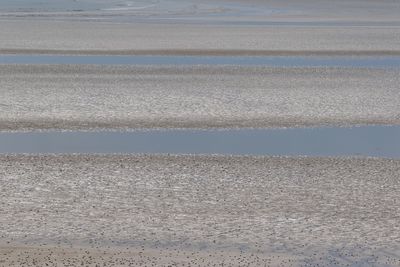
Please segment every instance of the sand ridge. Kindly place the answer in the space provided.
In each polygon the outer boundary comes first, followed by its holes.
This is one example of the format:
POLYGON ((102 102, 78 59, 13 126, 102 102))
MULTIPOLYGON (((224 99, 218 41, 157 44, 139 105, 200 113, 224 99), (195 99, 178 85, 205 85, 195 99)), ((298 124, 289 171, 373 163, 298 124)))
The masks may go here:
MULTIPOLYGON (((400 258, 396 251, 399 240, 398 217, 400 206, 398 202, 400 169, 398 160, 349 158, 294 158, 260 157, 123 155, 96 156, 82 155, 37 156, 22 155, 17 156, 1 156, 0 167, 2 213, 6 215, 0 218, 1 243, 3 247, 33 247, 33 251, 43 246, 67 248, 117 249, 120 253, 127 248, 133 253, 135 249, 167 249, 196 252, 201 259, 202 250, 231 255, 243 252, 248 258, 253 253, 267 259, 276 252, 285 254, 296 263, 317 262, 326 264, 341 260, 344 255, 366 262, 390 261, 394 267, 400 258)), ((17 255, 25 249, 12 251, 17 255)))
POLYGON ((277 127, 329 125, 378 124, 395 124, 400 123, 398 104, 400 100, 399 81, 399 71, 395 69, 335 68, 316 67, 312 68, 293 68, 218 66, 118 66, 74 65, 11 65, 0 65, 0 130, 48 129, 145 128, 277 127))
POLYGON ((383 51, 387 53, 396 53, 400 52, 399 38, 400 27, 387 26, 355 27, 331 26, 326 27, 314 26, 305 27, 243 26, 206 25, 143 23, 131 24, 71 21, 70 22, 56 21, 9 21, 5 20, 0 22, 0 51, 25 52, 35 52, 48 51, 47 53, 67 52, 76 53, 99 53, 103 54, 130 51, 139 54, 148 51, 158 51, 162 52, 175 51, 182 51, 181 54, 199 51, 224 54, 224 50, 229 51, 243 51, 248 54, 259 53, 256 51, 298 51, 302 53, 312 53, 336 51, 343 53, 362 51, 369 52, 383 51))
MULTIPOLYGON (((167 155, 0 155, 0 266, 217 266, 400 266, 400 199, 400 160, 364 158, 251 157, 167 155)), ((285 68, 209 66, 141 66, 13 65, 1 64, 0 69, 0 130, 86 129, 252 127, 290 127, 323 125, 400 124, 399 69, 331 68, 285 68)), ((140 55, 265 56, 361 56, 400 55, 400 6, 398 1, 259 0, 193 1, 128 1, 112 0, 52 1, 47 7, 30 0, 15 1, 3 0, 0 9, 0 54, 140 55)))

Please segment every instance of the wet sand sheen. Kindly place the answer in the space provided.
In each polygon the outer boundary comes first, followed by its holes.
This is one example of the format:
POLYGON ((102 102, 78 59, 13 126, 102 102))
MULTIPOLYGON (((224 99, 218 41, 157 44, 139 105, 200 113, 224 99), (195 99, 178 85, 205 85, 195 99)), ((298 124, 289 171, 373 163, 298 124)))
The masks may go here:
POLYGON ((395 266, 400 258, 398 254, 399 224, 400 164, 399 160, 340 158, 295 158, 196 156, 109 156, 61 155, 57 156, 0 156, 0 178, 5 182, 0 191, 3 214, 0 218, 0 231, 2 235, 1 253, 8 249, 7 264, 12 258, 40 260, 41 255, 51 253, 54 261, 63 262, 67 259, 95 263, 104 263, 111 258, 126 265, 130 262, 159 263, 176 261, 181 264, 188 258, 198 264, 202 262, 251 263, 255 266, 268 260, 276 260, 286 266, 343 264, 349 261, 372 265, 383 263, 395 266), (143 252, 143 258, 134 257, 139 251, 143 252))
POLYGON ((120 23, 44 21, 9 21, 5 20, 0 23, 0 53, 34 53, 115 54, 127 54, 214 55, 293 55, 322 54, 332 55, 343 54, 376 54, 399 55, 400 47, 397 37, 400 33, 400 27, 381 26, 377 27, 286 27, 238 26, 189 25, 182 23, 177 25, 146 23, 120 23))
MULTIPOLYGON (((343 266, 349 264, 364 266, 399 266, 400 160, 369 158, 338 158, 197 156, 27 155, 4 156, 0 157, 0 266, 43 265, 51 263, 70 265, 165 265, 292 266, 343 266)), ((399 70, 316 68, 175 67, 67 66, 19 66, 1 65, 0 70, 0 130, 166 128, 257 127, 375 124, 400 124, 399 70)), ((40 7, 30 0, 5 0, 0 9, 0 54, 138 55, 251 56, 400 56, 399 4, 392 1, 239 0, 219 1, 157 1, 156 5, 147 8, 148 1, 51 1, 51 6, 40 7)))
POLYGON ((0 65, 0 130, 53 129, 94 129, 105 128, 109 129, 140 128, 191 128, 284 127, 322 125, 389 124, 400 124, 400 115, 398 105, 400 101, 400 92, 397 87, 400 82, 399 69, 343 68, 285 68, 241 66, 113 66, 81 65, 5 65, 0 65))

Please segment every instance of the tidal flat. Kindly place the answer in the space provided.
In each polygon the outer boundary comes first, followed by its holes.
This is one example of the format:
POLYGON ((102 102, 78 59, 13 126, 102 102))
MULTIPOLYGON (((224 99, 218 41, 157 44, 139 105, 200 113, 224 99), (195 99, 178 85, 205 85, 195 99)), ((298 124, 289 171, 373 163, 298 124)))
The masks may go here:
POLYGON ((293 68, 237 66, 128 66, 102 65, 26 65, 2 64, 0 70, 0 130, 66 129, 127 128, 190 128, 285 127, 331 125, 387 124, 400 124, 400 112, 398 104, 400 100, 400 80, 399 69, 306 67, 302 68, 293 68))
POLYGON ((143 264, 222 264, 237 266, 242 264, 263 265, 340 265, 350 262, 366 265, 396 266, 398 262, 399 227, 400 161, 374 158, 331 158, 269 157, 110 155, 87 156, 83 155, 34 156, 24 155, 10 155, 0 157, 0 176, 2 180, 0 229, 2 242, 0 262, 3 266, 33 263, 39 265, 52 259, 60 263, 70 262, 92 264, 114 263, 114 265, 143 264))
MULTIPOLYGON (((400 126, 400 67, 380 65, 383 58, 394 60, 400 56, 400 5, 398 1, 329 0, 192 0, 109 0, 3 0, 0 5, 0 122, 0 131, 6 132, 75 131, 105 130, 112 131, 147 129, 173 130, 194 128, 198 130, 258 128, 372 126, 400 126), (291 57, 315 58, 328 57, 334 62, 344 57, 348 65, 332 65, 327 61, 321 65, 245 65, 238 58, 252 56, 287 59, 291 57), (87 65, 74 62, 67 64, 54 56, 71 56, 126 57, 159 57, 148 65, 93 62, 87 65), (5 57, 46 56, 51 62, 6 62, 5 57), (220 60, 207 65, 207 57, 232 57, 229 65, 220 60), (379 60, 365 65, 356 65, 359 59, 369 57, 379 60), (194 56, 196 61, 184 65, 178 57, 194 56), (172 64, 161 64, 160 57, 173 57, 172 64)), ((0 266, 221 266, 400 266, 400 260, 400 160, 365 156, 337 157, 272 156, 113 154, 22 154, 0 154, 0 266)), ((339 140, 330 146, 344 146, 339 140)))

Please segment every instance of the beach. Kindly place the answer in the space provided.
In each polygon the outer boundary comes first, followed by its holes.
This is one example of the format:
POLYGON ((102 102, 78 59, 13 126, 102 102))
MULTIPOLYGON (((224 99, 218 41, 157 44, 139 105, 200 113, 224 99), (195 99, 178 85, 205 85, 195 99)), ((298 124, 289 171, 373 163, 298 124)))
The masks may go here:
MULTIPOLYGON (((53 132, 83 133, 132 132, 139 130, 190 130, 260 130, 294 128, 328 128, 326 137, 333 136, 338 127, 368 126, 359 138, 367 142, 374 126, 400 126, 400 4, 396 1, 239 0, 197 1, 165 0, 138 1, 66 0, 3 0, 0 7, 0 131, 10 134, 49 132, 48 146, 53 132)), ((400 159, 393 157, 373 157, 351 153, 340 156, 306 156, 299 154, 262 156, 222 153, 197 154, 141 153, 94 153, 40 154, 41 143, 30 146, 35 153, 0 153, 0 266, 382 266, 400 266, 400 159)), ((377 155, 396 155, 380 153, 381 147, 373 147, 377 155)), ((286 144, 290 153, 290 144, 299 141, 295 138, 286 144)), ((345 146, 339 139, 336 146, 345 146)))
POLYGON ((396 26, 333 26, 322 27, 318 26, 266 26, 216 25, 141 23, 111 23, 83 21, 33 21, 20 20, 16 21, 1 21, 0 30, 3 37, 0 41, 0 53, 35 53, 50 54, 55 53, 72 54, 148 54, 163 55, 167 54, 178 55, 283 55, 331 54, 335 55, 368 54, 399 54, 400 46, 399 41, 400 27, 396 26))
MULTIPOLYGON (((1 167, 4 184, 1 193, 3 215, 0 220, 3 247, 13 243, 17 250, 2 250, 8 257, 5 266, 20 255, 25 255, 30 263, 38 255, 48 255, 54 259, 85 261, 92 264, 105 262, 110 259, 127 263, 134 261, 139 266, 137 254, 142 250, 144 258, 154 256, 155 265, 174 261, 183 264, 187 255, 194 264, 218 258, 217 262, 229 262, 236 256, 255 266, 268 260, 290 267, 290 258, 294 266, 318 263, 324 265, 342 264, 347 261, 357 261, 361 264, 372 265, 387 262, 397 265, 399 205, 398 201, 400 166, 399 160, 343 158, 302 158, 258 157, 125 155, 95 156, 64 155, 54 156, 21 156, 1 156, 1 167), (104 251, 105 257, 95 257, 104 251)), ((238 266, 241 262, 233 261, 232 266, 238 266)))
POLYGON ((400 98, 398 87, 400 83, 399 69, 343 68, 284 68, 225 66, 122 66, 80 65, 11 65, 0 65, 0 93, 4 96, 0 102, 0 130, 61 129, 65 130, 106 128, 110 129, 139 128, 188 128, 275 127, 372 124, 398 124, 400 120, 398 105, 400 98))

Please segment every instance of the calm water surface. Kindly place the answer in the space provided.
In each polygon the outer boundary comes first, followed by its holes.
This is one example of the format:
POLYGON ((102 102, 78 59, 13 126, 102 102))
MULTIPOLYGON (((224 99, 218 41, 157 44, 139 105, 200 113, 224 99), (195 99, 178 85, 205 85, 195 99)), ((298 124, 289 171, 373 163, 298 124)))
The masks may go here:
POLYGON ((244 155, 319 156, 372 156, 377 157, 400 158, 400 126, 365 126, 352 128, 338 127, 316 128, 266 129, 194 130, 149 130, 127 131, 60 132, 56 131, 42 132, 9 133, 5 132, 0 133, 0 153, 120 153, 203 154, 244 155))
POLYGON ((0 55, 0 64, 93 64, 116 65, 230 65, 253 66, 288 67, 353 67, 376 68, 400 68, 400 56, 94 56, 62 55, 0 55))

